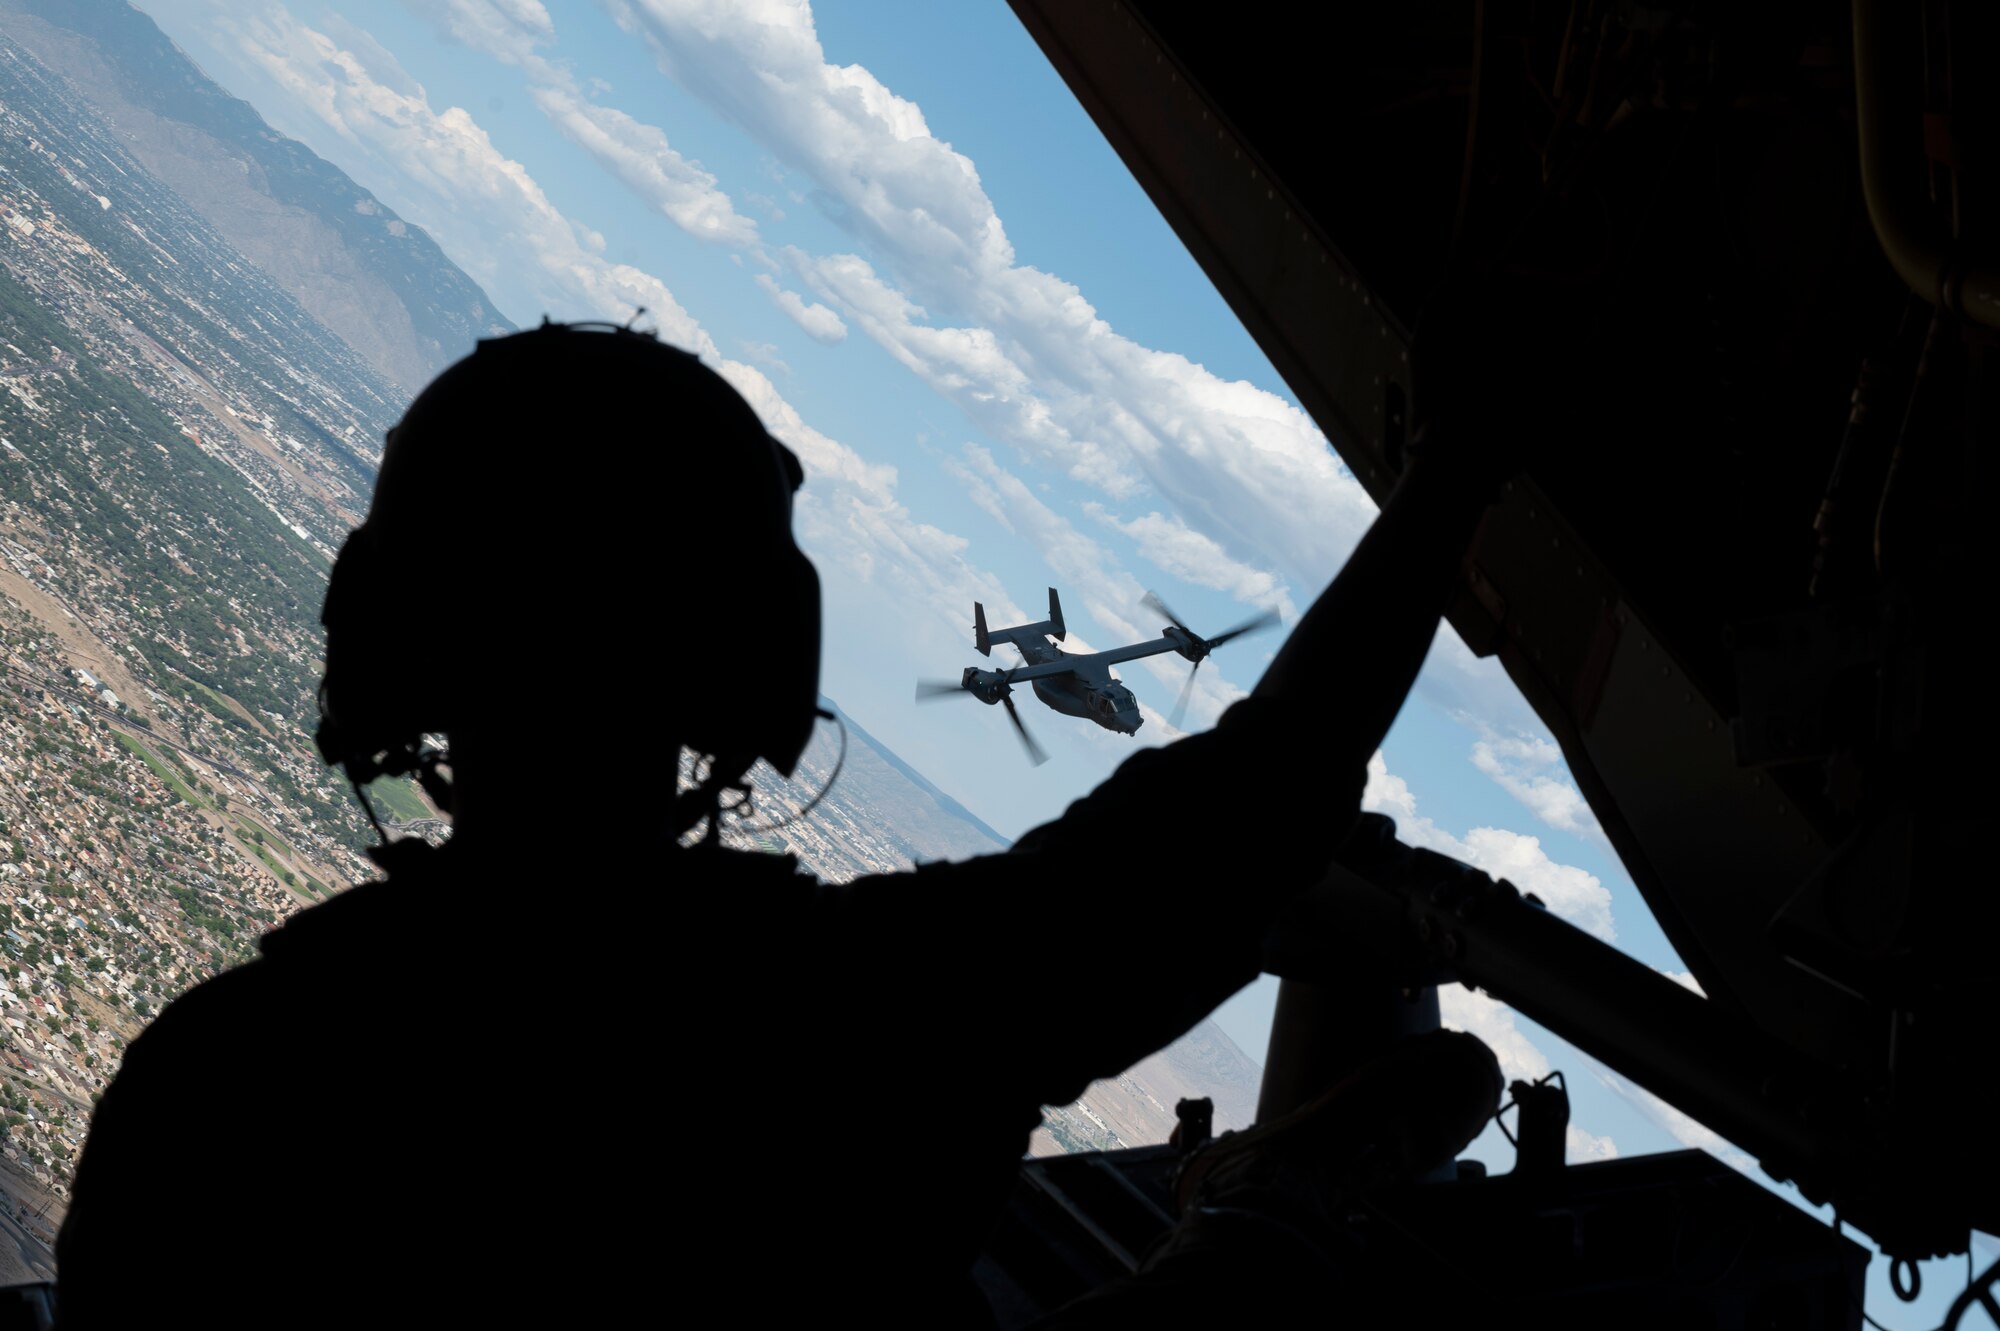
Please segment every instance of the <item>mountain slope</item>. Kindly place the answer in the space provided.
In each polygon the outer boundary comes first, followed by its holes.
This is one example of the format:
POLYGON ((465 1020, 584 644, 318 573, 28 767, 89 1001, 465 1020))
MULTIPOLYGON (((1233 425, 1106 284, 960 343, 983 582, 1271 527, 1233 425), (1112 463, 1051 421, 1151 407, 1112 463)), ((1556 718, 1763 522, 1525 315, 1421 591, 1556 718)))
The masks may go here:
POLYGON ((820 705, 838 713, 853 737, 871 748, 886 762, 932 799, 943 813, 967 823, 976 833, 1003 849, 1012 844, 957 801, 937 787, 867 731, 832 700, 822 696, 820 705))
POLYGON ((101 125, 151 174, 174 189, 229 243, 354 349, 379 374, 411 392, 470 349, 474 340, 512 327, 474 282, 445 256, 426 232, 405 222, 329 162, 270 128, 251 107, 214 84, 146 16, 121 0, 0 0, 0 30, 34 55, 101 113, 101 125))

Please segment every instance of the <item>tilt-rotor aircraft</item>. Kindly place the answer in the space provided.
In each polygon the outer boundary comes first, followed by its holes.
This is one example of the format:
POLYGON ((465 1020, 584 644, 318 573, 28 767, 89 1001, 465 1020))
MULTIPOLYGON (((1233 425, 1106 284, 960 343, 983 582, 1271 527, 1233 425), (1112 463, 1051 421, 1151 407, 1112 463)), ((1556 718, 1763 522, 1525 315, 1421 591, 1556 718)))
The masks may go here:
POLYGON ((1193 663, 1170 722, 1178 730, 1200 665, 1213 650, 1242 635, 1277 624, 1277 613, 1268 611, 1209 639, 1196 634, 1155 595, 1148 592, 1142 604, 1168 621, 1158 638, 1097 653, 1070 654, 1059 646, 1068 637, 1057 590, 1050 587, 1048 619, 997 630, 989 630, 981 602, 974 605, 974 647, 983 656, 990 656, 995 643, 1011 644, 1020 652, 1024 664, 1006 669, 965 668, 959 683, 920 681, 917 694, 919 701, 969 695, 989 705, 1003 704, 1033 763, 1039 766, 1048 756, 1028 731, 1011 698, 1013 684, 1030 682, 1037 697, 1057 713, 1088 719, 1119 734, 1134 735, 1143 723, 1135 695, 1110 672, 1113 665, 1173 651, 1193 663))

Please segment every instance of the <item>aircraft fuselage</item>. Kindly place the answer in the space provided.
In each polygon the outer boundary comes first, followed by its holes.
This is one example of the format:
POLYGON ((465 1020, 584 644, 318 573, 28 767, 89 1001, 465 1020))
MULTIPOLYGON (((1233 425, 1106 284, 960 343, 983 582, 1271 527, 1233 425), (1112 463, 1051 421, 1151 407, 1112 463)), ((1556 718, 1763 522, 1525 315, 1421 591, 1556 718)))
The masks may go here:
MULTIPOLYGON (((1091 669, 1081 665, 1076 672, 1036 678, 1030 682, 1037 697, 1047 706, 1062 714, 1083 718, 1117 733, 1134 735, 1143 723, 1136 699, 1123 683, 1111 677, 1108 668, 1091 669)), ((1046 664, 1066 659, 1061 649, 1045 639, 1039 647, 1033 643, 1017 644, 1029 664, 1046 664)))

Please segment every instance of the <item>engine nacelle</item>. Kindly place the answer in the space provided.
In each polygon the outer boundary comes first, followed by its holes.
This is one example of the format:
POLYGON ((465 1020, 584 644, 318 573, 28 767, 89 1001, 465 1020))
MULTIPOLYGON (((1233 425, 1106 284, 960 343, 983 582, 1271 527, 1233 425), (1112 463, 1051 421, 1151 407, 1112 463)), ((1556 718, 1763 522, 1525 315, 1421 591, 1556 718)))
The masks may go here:
POLYGON ((1199 637, 1173 624, 1162 628, 1162 636, 1174 644, 1175 651, 1184 658, 1192 662, 1199 662, 1207 655, 1209 648, 1207 642, 1199 637))
POLYGON ((975 667, 967 667, 963 672, 961 682, 963 688, 985 704, 993 705, 998 703, 1012 690, 1003 672, 983 670, 975 667))

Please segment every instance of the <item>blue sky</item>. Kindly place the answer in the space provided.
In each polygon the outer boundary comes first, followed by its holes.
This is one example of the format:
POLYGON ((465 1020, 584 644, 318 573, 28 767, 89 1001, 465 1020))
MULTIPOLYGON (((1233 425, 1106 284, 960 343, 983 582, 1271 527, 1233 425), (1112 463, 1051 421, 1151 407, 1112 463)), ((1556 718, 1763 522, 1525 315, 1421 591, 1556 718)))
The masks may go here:
MULTIPOLYGON (((511 318, 644 318, 726 374, 809 467, 799 526, 827 587, 824 688, 874 733, 1003 832, 1016 835, 1088 790, 1135 745, 1162 741, 1186 665, 1172 656, 1121 671, 1149 710, 1137 742, 1024 702, 1027 719, 1054 758, 1030 770, 995 708, 912 703, 912 683, 971 665, 971 601, 984 600, 992 624, 1041 617, 1045 586, 1060 586, 1074 639, 1099 648, 1157 632, 1138 597, 1155 588, 1198 628, 1222 629, 1269 605, 1293 615, 1338 567, 1373 508, 1002 3, 726 4, 637 0, 545 8, 539 0, 139 0, 212 76, 431 233, 511 318)), ((1684 973, 1577 793, 1553 743, 1492 662, 1476 662, 1447 632, 1371 772, 1367 804, 1396 817, 1405 839, 1448 851, 1537 892, 1559 913, 1669 974, 1684 973)), ((1515 1075, 1565 1067, 1575 1100, 1576 1156, 1727 1145, 1490 1001, 1451 990, 1446 1018, 1485 1035, 1515 1075)), ((1278 635, 1226 647, 1203 671, 1187 725, 1204 727, 1256 678, 1278 635)), ((1261 1054, 1273 985, 1260 982, 1218 1015, 1252 1055, 1261 1054)), ((1271 836, 1311 835, 1315 810, 1268 806, 1271 836)), ((1509 1152, 1491 1133, 1478 1149, 1503 1166, 1509 1152)), ((1134 828, 1135 858, 1158 850, 1134 828)))

